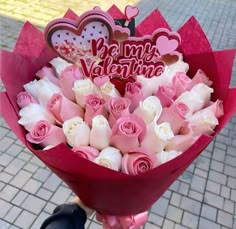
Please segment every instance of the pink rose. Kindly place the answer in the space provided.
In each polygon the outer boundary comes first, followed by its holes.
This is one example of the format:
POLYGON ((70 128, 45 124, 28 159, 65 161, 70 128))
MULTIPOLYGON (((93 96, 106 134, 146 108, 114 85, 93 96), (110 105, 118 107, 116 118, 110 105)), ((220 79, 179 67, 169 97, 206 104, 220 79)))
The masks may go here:
POLYGON ((162 122, 161 124, 157 125, 157 123, 153 122, 147 126, 147 130, 143 140, 141 143, 141 147, 143 147, 148 150, 152 152, 157 153, 163 150, 168 143, 170 139, 174 137, 173 131, 172 130, 170 124, 166 122, 162 122))
POLYGON ((217 119, 221 118, 224 114, 223 106, 223 102, 221 100, 217 100, 217 101, 212 103, 212 104, 205 108, 206 109, 212 111, 215 116, 217 119))
POLYGON ((79 156, 88 160, 93 161, 94 161, 95 158, 99 155, 99 151, 95 148, 90 146, 80 146, 72 148, 72 151, 76 153, 79 156))
POLYGON ((54 125, 52 125, 48 122, 44 120, 40 120, 35 124, 28 134, 26 134, 26 139, 30 142, 36 144, 38 144, 44 148, 50 145, 51 146, 55 146, 61 143, 66 143, 66 138, 62 130, 62 128, 60 128, 54 125))
POLYGON ((121 97, 114 97, 110 99, 108 103, 108 111, 110 112, 109 119, 109 123, 111 127, 114 125, 117 120, 118 119, 122 116, 129 115, 130 113, 129 108, 131 103, 129 99, 121 97))
POLYGON ((157 154, 157 160, 158 166, 167 162, 177 157, 183 153, 175 150, 171 150, 169 151, 162 151, 157 154))
POLYGON ((176 93, 175 97, 178 97, 190 87, 191 85, 192 80, 184 73, 180 72, 177 72, 173 78, 172 81, 173 86, 175 89, 176 93))
POLYGON ((102 223, 104 229, 138 229, 143 226, 146 222, 148 217, 148 213, 147 211, 135 215, 123 216, 118 216, 102 215, 97 212, 96 213, 96 219, 102 223))
POLYGON ((113 127, 112 130, 111 144, 115 146, 116 148, 120 149, 123 154, 124 154, 140 146, 140 143, 143 139, 146 132, 146 127, 145 123, 141 118, 136 115, 129 115, 127 116, 123 116, 119 118, 113 127))
POLYGON ((105 100, 101 98, 97 95, 96 94, 92 94, 84 97, 85 107, 85 112, 84 119, 87 124, 91 127, 92 123, 92 119, 96 116, 98 115, 102 115, 105 117, 107 117, 107 111, 105 105, 105 100))
POLYGON ((165 148, 166 151, 174 150, 176 151, 183 152, 187 150, 190 146, 194 144, 194 142, 199 138, 193 136, 191 130, 188 134, 182 135, 177 135, 172 138, 169 142, 165 148))
POLYGON ((24 91, 17 94, 17 103, 20 108, 26 107, 27 106, 31 103, 38 103, 36 104, 40 103, 32 96, 26 91, 24 91))
POLYGON ((47 105, 47 109, 52 113, 56 120, 58 124, 62 125, 65 121, 72 118, 76 116, 82 117, 83 118, 84 113, 82 108, 78 105, 72 102, 61 94, 57 93, 55 94, 54 94, 48 102, 47 105))
POLYGON ((193 134, 194 136, 198 136, 202 134, 212 135, 214 132, 215 127, 219 124, 219 122, 215 114, 212 110, 214 107, 213 105, 212 107, 208 107, 199 111, 196 112, 188 119, 189 123, 188 128, 190 128, 193 132, 193 134))
POLYGON ((82 79, 83 77, 78 66, 74 65, 69 65, 71 66, 67 66, 61 73, 59 77, 60 85, 62 92, 66 97, 72 101, 76 101, 75 97, 75 93, 72 89, 75 81, 78 80, 82 79))
POLYGON ((159 99, 161 103, 162 107, 168 107, 172 104, 174 97, 176 93, 175 88, 173 86, 169 85, 161 85, 158 89, 156 95, 159 99))
POLYGON ((156 155, 152 152, 144 148, 137 148, 137 149, 130 152, 124 155, 122 159, 121 166, 121 171, 124 173, 131 175, 140 175, 156 167, 157 165, 157 159, 156 155))
POLYGON ((192 79, 191 88, 197 84, 202 83, 206 84, 207 86, 211 86, 213 83, 206 75, 201 69, 199 69, 192 79))
POLYGON ((163 110, 160 117, 157 121, 158 124, 160 124, 164 122, 168 122, 169 123, 174 134, 174 135, 178 134, 181 128, 186 126, 189 123, 185 120, 185 116, 189 109, 184 103, 179 102, 177 103, 172 104, 172 106, 168 108, 167 107, 163 108, 163 110))
POLYGON ((140 82, 128 82, 125 87, 125 92, 124 97, 129 99, 131 102, 130 108, 130 112, 133 112, 139 104, 139 102, 143 100, 144 98, 142 91, 142 86, 140 82))
POLYGON ((54 70, 55 69, 53 69, 49 67, 44 66, 43 68, 36 73, 36 77, 37 76, 41 79, 45 77, 46 77, 53 83, 58 86, 59 86, 59 81, 54 70))

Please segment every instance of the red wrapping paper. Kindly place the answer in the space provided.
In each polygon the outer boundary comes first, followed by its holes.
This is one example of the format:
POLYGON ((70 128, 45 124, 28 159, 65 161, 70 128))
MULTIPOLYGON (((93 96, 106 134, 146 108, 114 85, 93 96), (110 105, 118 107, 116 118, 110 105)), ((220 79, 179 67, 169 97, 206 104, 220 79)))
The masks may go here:
MULTIPOLYGON (((34 149, 31 144, 27 142, 25 138, 26 130, 18 124, 18 113, 19 109, 16 103, 16 95, 23 90, 23 85, 34 79, 35 73, 50 61, 55 56, 45 43, 43 34, 27 21, 23 27, 13 53, 1 49, 1 67, 0 73, 7 92, 1 92, 1 114, 9 126, 16 135, 24 144, 74 191, 88 207, 92 208, 103 214, 112 215, 127 215, 136 214, 148 210, 152 205, 207 146, 236 112, 236 100, 231 98, 236 97, 236 88, 229 88, 233 62, 236 50, 228 50, 213 52, 205 35, 197 21, 192 16, 189 21, 180 28, 179 32, 182 38, 182 43, 181 47, 184 57, 184 61, 188 62, 190 66, 189 76, 193 76, 200 67, 214 83, 213 85, 214 91, 213 100, 218 99, 223 100, 225 114, 221 119, 214 136, 201 136, 198 141, 180 156, 144 174, 137 176, 131 176, 102 167, 94 163, 80 157, 73 153, 67 145, 61 144, 54 148, 44 151, 34 149)), ((159 27, 164 27, 169 28, 167 23, 158 10, 156 10, 146 18, 136 29, 137 36, 141 36, 145 34, 150 34, 159 27), (153 25, 152 21, 158 22, 153 25)), ((115 18, 121 18, 123 15, 114 5, 108 12, 115 18)), ((69 9, 64 17, 75 19, 78 18, 76 14, 69 9)))

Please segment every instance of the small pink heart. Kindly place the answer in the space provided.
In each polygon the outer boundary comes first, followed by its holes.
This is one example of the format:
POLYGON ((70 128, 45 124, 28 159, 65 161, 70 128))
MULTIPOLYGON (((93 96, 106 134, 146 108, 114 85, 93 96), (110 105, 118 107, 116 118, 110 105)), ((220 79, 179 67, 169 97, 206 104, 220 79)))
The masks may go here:
POLYGON ((95 77, 93 80, 94 84, 99 87, 100 87, 110 80, 108 76, 102 76, 98 77, 95 77))
POLYGON ((179 42, 175 39, 170 39, 166 36, 160 36, 156 41, 156 45, 160 54, 163 55, 171 53, 176 50, 179 44, 179 42))
POLYGON ((129 5, 127 5, 125 9, 125 15, 128 21, 129 20, 130 20, 135 17, 139 14, 139 9, 137 7, 133 7, 129 5))

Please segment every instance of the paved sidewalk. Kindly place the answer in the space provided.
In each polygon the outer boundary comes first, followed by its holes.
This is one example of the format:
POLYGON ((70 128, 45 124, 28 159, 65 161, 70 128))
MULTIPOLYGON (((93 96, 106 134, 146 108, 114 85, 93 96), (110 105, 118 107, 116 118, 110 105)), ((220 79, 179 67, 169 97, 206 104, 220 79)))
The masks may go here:
MULTIPOLYGON (((144 229, 183 229, 187 228, 194 229, 236 229, 236 114, 213 142, 207 148, 171 186, 159 200, 155 203, 150 211, 148 222, 144 229)), ((236 0, 177 0, 173 1, 161 0, 126 1, 122 0, 110 1, 101 0, 75 1, 51 0, 47 1, 37 0, 0 0, 0 46, 8 50, 12 50, 19 32, 25 20, 29 20, 39 27, 43 27, 50 19, 62 16, 68 7, 80 13, 99 4, 103 9, 107 9, 114 2, 123 10, 126 4, 138 5, 141 14, 136 18, 138 22, 156 8, 160 10, 175 31, 193 14, 205 30, 214 50, 236 48, 236 0)), ((70 190, 61 180, 51 173, 49 169, 27 150, 9 129, 2 118, 0 118, 0 229, 14 229, 18 228, 27 229, 38 229, 44 219, 50 215, 54 207, 69 200, 72 194, 70 190)), ((86 228, 93 229, 103 228, 93 217, 87 221, 86 228)), ((236 63, 235 66, 231 86, 236 87, 236 63)), ((0 82, 0 90, 5 89, 0 82)))

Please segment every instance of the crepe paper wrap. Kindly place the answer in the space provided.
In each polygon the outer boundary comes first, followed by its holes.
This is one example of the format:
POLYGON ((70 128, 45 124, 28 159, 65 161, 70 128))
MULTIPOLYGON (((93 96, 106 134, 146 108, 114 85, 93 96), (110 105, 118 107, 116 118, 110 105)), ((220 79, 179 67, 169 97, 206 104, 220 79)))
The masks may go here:
MULTIPOLYGON (((34 79, 35 73, 50 61, 55 55, 46 45, 44 38, 40 31, 27 22, 23 27, 13 52, 1 50, 1 66, 5 66, 1 70, 0 74, 7 92, 1 92, 1 114, 9 126, 19 139, 40 159, 73 190, 87 206, 105 215, 124 216, 138 214, 147 210, 156 202, 167 189, 185 170, 194 160, 207 146, 232 117, 236 110, 236 100, 231 98, 236 98, 236 88, 229 88, 233 62, 236 50, 212 51, 204 33, 196 20, 192 17, 189 21, 180 28, 179 32, 183 40, 182 44, 180 48, 183 53, 184 59, 190 66, 189 74, 192 78, 198 69, 202 69, 213 83, 214 92, 213 97, 214 102, 217 99, 223 100, 224 112, 224 116, 220 119, 214 135, 210 136, 202 135, 190 148, 174 159, 160 166, 141 175, 133 176, 114 171, 98 165, 85 159, 80 157, 75 153, 65 144, 60 144, 54 148, 43 151, 35 149, 25 138, 26 132, 23 126, 18 125, 18 113, 19 109, 16 103, 16 95, 23 90, 23 85, 34 79), (188 40, 189 34, 194 34, 192 40, 188 40)), ((136 27, 137 36, 142 36, 145 34, 149 34, 156 29, 156 25, 164 27, 169 27, 159 12, 156 10, 136 27), (154 21, 158 23, 153 24, 154 21)), ((113 5, 109 11, 113 18, 119 16, 123 16, 119 10, 113 5)), ((75 14, 70 10, 64 15, 68 18, 76 18, 75 14)))

